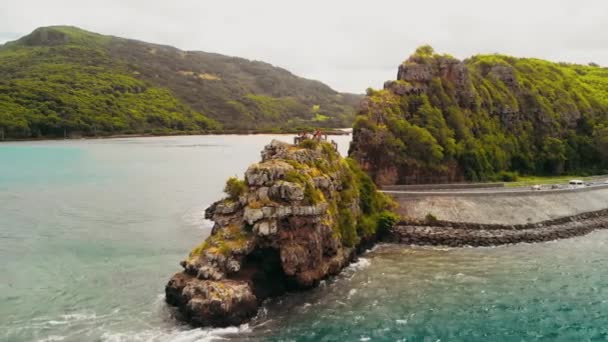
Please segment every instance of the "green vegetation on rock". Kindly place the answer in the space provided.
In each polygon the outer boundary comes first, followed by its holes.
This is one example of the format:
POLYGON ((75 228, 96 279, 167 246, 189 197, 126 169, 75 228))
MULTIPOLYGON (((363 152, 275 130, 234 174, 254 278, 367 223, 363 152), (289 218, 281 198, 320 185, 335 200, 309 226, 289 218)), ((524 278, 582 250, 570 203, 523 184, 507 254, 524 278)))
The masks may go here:
POLYGON ((239 196, 243 195, 247 190, 247 186, 243 180, 240 180, 236 177, 230 177, 227 181, 225 186, 224 191, 228 196, 228 199, 233 200, 238 200, 239 196))
POLYGON ((265 63, 201 52, 186 52, 170 47, 96 34, 72 27, 43 27, 16 41, 0 46, 0 138, 58 137, 84 135, 197 133, 227 129, 264 130, 320 126, 325 127, 340 127, 349 126, 354 115, 353 105, 359 100, 358 96, 338 93, 322 83, 297 77, 287 71, 265 63))
POLYGON ((501 55, 477 55, 461 62, 450 56, 437 54, 425 45, 399 67, 398 81, 387 81, 383 90, 369 90, 355 123, 352 156, 361 162, 374 178, 381 184, 497 180, 515 180, 518 175, 557 175, 565 173, 602 173, 608 168, 608 69, 595 66, 556 63, 530 58, 517 58, 501 55))
POLYGON ((378 191, 375 185, 369 176, 361 169, 356 161, 349 158, 341 160, 342 167, 343 187, 340 193, 340 198, 337 202, 338 226, 343 244, 350 247, 355 246, 363 239, 368 238, 382 232, 391 227, 394 223, 398 221, 398 216, 394 214, 390 211, 395 205, 391 198, 378 191), (353 207, 359 208, 359 211, 353 211, 353 207))

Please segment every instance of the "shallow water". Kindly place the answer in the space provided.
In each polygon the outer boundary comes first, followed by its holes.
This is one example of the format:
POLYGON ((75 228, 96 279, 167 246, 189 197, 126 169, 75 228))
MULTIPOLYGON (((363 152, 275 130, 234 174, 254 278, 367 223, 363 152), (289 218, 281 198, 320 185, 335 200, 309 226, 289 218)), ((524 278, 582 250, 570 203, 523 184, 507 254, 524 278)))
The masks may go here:
POLYGON ((310 293, 293 295, 269 305, 265 326, 253 329, 248 336, 268 340, 329 341, 366 340, 381 341, 606 341, 608 337, 608 259, 607 250, 608 232, 603 231, 571 240, 532 245, 528 244, 490 248, 469 248, 457 249, 410 247, 390 245, 380 246, 364 256, 365 261, 362 266, 348 269, 343 275, 310 293))
MULTIPOLYGON (((209 234, 210 225, 201 218, 204 208, 219 197, 226 177, 242 174, 248 165, 258 160, 261 148, 274 137, 289 140, 290 136, 243 136, 173 137, 13 143, 0 144, 0 320, 0 341, 192 341, 221 339, 260 340, 463 341, 608 340, 608 232, 597 232, 582 238, 549 243, 474 249, 439 249, 381 245, 339 276, 311 292, 292 294, 266 303, 258 318, 248 325, 223 329, 192 329, 175 322, 163 300, 163 287, 190 249, 209 234)), ((350 137, 336 137, 343 153, 350 137)))

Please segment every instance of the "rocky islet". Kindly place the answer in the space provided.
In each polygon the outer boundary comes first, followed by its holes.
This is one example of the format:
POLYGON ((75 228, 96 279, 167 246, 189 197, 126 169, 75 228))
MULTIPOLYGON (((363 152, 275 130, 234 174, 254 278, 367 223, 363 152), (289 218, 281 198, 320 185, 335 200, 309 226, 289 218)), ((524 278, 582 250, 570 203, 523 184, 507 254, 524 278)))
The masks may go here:
POLYGON ((297 146, 275 141, 266 146, 262 154, 262 162, 249 167, 243 180, 229 179, 226 189, 228 197, 213 204, 205 212, 206 217, 215 222, 211 235, 181 263, 184 270, 173 276, 166 287, 166 302, 179 308, 181 318, 194 325, 207 326, 223 326, 240 324, 255 315, 263 299, 280 295, 290 290, 298 290, 313 287, 323 279, 340 272, 343 267, 356 258, 357 248, 375 240, 379 231, 387 229, 397 218, 387 210, 392 202, 376 190, 372 182, 353 162, 340 157, 331 144, 322 141, 308 140, 297 146))

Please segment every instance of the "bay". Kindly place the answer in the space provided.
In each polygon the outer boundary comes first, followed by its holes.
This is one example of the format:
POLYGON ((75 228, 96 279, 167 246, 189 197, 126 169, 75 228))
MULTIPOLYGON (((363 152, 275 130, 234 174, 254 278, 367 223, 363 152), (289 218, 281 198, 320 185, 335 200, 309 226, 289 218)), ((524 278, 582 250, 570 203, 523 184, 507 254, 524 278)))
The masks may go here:
MULTIPOLYGON (((172 311, 164 304, 164 284, 179 267, 178 262, 210 233, 211 223, 203 219, 204 208, 221 197, 224 183, 229 176, 242 176, 247 166, 259 160, 262 147, 275 138, 290 142, 291 135, 252 135, 244 136, 202 136, 0 143, 0 341, 201 341, 221 339, 287 341, 602 341, 608 339, 608 232, 600 231, 581 238, 546 243, 484 248, 453 249, 382 245, 365 254, 360 261, 312 291, 290 294, 265 303, 258 317, 248 325, 218 329, 193 329, 172 319, 172 311)), ((335 137, 343 154, 348 150, 349 136, 335 137)))

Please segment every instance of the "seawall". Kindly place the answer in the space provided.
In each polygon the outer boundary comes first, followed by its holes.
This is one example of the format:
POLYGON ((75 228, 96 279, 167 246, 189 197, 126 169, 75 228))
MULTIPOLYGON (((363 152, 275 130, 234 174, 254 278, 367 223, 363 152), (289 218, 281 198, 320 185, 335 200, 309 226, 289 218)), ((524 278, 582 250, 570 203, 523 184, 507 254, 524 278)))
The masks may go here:
POLYGON ((454 247, 469 246, 492 246, 525 242, 529 243, 549 241, 585 235, 595 230, 608 229, 608 210, 601 210, 537 223, 520 225, 478 224, 439 221, 433 222, 414 221, 408 222, 401 222, 391 229, 384 239, 390 242, 420 245, 441 245, 454 247))
POLYGON ((440 221, 511 225, 535 223, 583 214, 608 209, 608 185, 599 185, 586 188, 536 191, 507 189, 501 190, 492 189, 461 191, 385 191, 399 203, 398 213, 403 217, 415 220, 422 220, 430 213, 440 221))

